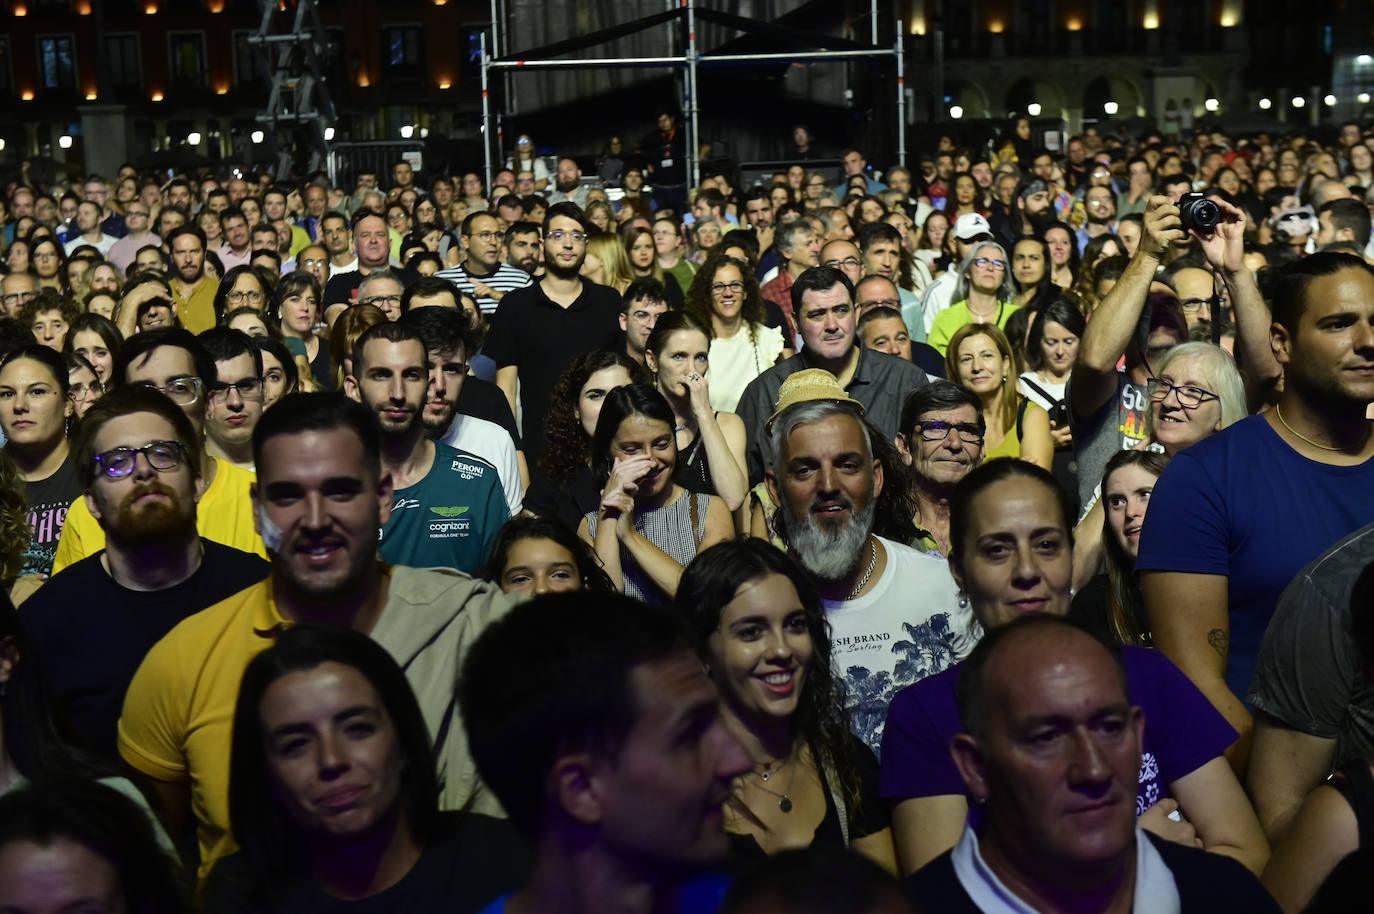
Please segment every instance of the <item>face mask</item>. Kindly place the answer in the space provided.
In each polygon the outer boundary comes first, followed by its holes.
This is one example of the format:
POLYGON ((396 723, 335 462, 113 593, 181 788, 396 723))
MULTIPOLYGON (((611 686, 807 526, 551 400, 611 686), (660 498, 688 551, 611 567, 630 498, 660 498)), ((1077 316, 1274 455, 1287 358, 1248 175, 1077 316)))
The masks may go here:
POLYGON ((267 550, 273 553, 280 553, 284 537, 283 531, 269 517, 263 506, 260 504, 256 506, 255 512, 261 537, 267 550))

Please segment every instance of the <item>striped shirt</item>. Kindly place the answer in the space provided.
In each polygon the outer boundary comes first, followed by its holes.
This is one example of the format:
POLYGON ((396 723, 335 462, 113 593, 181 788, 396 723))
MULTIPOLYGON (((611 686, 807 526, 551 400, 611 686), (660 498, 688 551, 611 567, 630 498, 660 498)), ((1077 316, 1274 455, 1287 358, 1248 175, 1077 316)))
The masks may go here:
POLYGON ((515 289, 531 285, 533 280, 529 274, 518 268, 501 262, 493 273, 488 275, 471 274, 463 264, 438 271, 435 275, 451 282, 461 290, 472 296, 477 302, 482 314, 489 316, 496 310, 498 303, 495 298, 476 295, 475 284, 480 282, 503 295, 515 289))

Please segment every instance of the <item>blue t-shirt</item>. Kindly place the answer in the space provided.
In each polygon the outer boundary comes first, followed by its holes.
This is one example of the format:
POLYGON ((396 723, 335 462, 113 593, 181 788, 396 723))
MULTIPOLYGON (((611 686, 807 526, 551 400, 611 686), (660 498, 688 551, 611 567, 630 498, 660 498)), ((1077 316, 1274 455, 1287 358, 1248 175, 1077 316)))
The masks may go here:
MULTIPOLYGON (((1169 795, 1167 786, 1222 754, 1238 735, 1201 692, 1162 653, 1128 645, 1122 648, 1129 700, 1144 711, 1145 725, 1137 792, 1137 816, 1169 795)), ((879 795, 897 801, 918 797, 967 794, 966 787, 948 751, 952 737, 962 730, 955 694, 962 663, 901 690, 892 701, 883 735, 879 785, 879 795)))
POLYGON ((391 517, 379 533, 382 558, 388 563, 416 567, 447 567, 470 573, 481 565, 498 530, 509 518, 509 511, 497 470, 480 458, 436 441, 434 461, 427 475, 414 485, 395 491, 391 517))
POLYGON ((1281 592, 1303 567, 1336 542, 1374 518, 1374 459, 1357 466, 1332 466, 1305 458, 1285 443, 1263 416, 1251 416, 1188 448, 1173 458, 1155 486, 1141 536, 1136 570, 1227 575, 1230 639, 1225 678, 1229 688, 1244 702, 1263 636, 1281 592))

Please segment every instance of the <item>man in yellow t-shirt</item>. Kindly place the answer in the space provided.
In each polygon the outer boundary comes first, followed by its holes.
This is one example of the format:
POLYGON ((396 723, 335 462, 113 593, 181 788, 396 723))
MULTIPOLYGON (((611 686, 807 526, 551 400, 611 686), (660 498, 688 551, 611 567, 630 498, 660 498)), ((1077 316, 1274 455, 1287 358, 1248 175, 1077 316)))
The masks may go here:
MULTIPOLYGON (((200 439, 204 441, 207 384, 216 378, 214 363, 191 334, 180 328, 163 328, 134 335, 124 344, 111 371, 119 384, 137 384, 153 387, 167 394, 187 415, 200 439)), ((250 491, 254 478, 253 474, 202 453, 201 474, 207 488, 197 510, 197 531, 203 536, 218 543, 266 557, 267 553, 253 524, 250 491)), ((72 503, 58 546, 53 573, 105 548, 105 534, 80 496, 72 503)))
POLYGON ((265 412, 253 436, 258 478, 253 490, 254 514, 272 560, 272 576, 184 620, 150 650, 129 687, 118 728, 118 748, 125 760, 153 780, 167 814, 170 833, 179 834, 189 812, 196 818, 203 879, 214 862, 234 850, 228 811, 229 767, 233 719, 242 672, 283 627, 299 622, 339 624, 367 634, 389 651, 405 671, 434 739, 443 808, 501 814, 500 806, 477 779, 455 697, 460 663, 477 635, 516 603, 493 585, 447 569, 416 569, 377 562, 378 532, 390 515, 393 493, 390 478, 381 472, 376 420, 360 404, 330 394, 292 394, 265 412))
POLYGON ((169 285, 177 305, 178 316, 183 326, 193 334, 215 327, 217 321, 214 307, 219 281, 205 274, 206 239, 202 229, 188 223, 170 232, 166 240, 170 250, 174 269, 169 285))

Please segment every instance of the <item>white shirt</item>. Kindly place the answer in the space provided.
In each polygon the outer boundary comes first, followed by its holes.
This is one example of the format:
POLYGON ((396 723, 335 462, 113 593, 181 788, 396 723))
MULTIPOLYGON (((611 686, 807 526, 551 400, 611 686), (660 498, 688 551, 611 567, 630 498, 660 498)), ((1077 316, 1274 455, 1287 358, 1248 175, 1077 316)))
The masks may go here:
POLYGON ((964 658, 983 633, 968 607, 961 607, 956 586, 946 561, 875 535, 888 556, 883 573, 867 593, 853 600, 823 602, 832 630, 832 659, 836 674, 846 681, 852 730, 878 753, 888 704, 898 690, 928 676, 941 672, 964 658))
POLYGON ((496 469, 503 488, 511 518, 515 516, 522 510, 523 489, 516 449, 509 433, 501 426, 491 421, 458 413, 454 417, 448 429, 439 440, 443 443, 476 456, 496 469))

